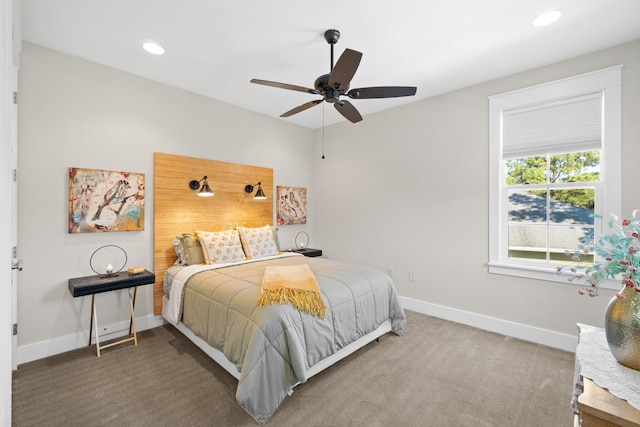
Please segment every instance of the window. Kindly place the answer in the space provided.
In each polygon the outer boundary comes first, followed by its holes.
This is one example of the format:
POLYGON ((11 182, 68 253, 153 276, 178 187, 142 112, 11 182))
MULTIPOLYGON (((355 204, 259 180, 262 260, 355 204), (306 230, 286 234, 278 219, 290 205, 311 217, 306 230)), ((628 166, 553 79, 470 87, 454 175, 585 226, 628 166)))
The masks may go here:
POLYGON ((490 154, 490 228, 490 251, 489 272, 552 280, 566 280, 556 274, 556 267, 573 261, 564 252, 575 250, 586 236, 599 236, 601 222, 597 217, 609 212, 620 214, 621 196, 621 65, 602 70, 498 95, 489 97, 490 154))

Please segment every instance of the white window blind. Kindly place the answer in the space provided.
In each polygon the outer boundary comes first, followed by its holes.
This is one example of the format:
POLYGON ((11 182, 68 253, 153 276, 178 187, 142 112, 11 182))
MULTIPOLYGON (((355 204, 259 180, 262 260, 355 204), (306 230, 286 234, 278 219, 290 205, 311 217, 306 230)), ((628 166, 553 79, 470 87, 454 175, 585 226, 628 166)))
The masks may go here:
POLYGON ((534 106, 504 111, 503 116, 503 158, 525 157, 555 153, 561 153, 587 151, 601 149, 602 145, 602 92, 570 98, 534 106))

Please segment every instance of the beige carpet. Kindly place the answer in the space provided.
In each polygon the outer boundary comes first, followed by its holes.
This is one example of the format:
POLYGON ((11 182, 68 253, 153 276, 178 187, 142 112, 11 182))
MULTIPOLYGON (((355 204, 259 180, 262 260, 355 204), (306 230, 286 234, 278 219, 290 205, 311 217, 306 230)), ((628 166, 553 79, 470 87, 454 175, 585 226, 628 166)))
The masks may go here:
MULTIPOLYGON (((292 396, 286 399, 266 425, 271 426, 483 426, 572 426, 572 412, 570 407, 574 362, 574 354, 407 311, 408 325, 404 337, 388 334, 296 388, 292 396)), ((108 349, 97 359, 94 347, 83 348, 19 366, 13 377, 13 426, 259 426, 235 401, 236 380, 209 358, 170 325, 139 333, 139 345, 108 349)))

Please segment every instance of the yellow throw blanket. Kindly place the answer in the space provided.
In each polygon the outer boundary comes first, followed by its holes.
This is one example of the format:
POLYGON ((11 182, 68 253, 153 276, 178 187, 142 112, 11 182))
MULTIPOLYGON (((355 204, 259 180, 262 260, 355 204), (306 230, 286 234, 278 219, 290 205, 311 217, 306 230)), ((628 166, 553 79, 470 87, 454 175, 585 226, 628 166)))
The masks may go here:
POLYGON ((258 305, 263 307, 267 305, 276 303, 283 304, 289 303, 295 308, 301 311, 323 318, 325 314, 326 309, 317 280, 307 264, 284 266, 269 266, 265 268, 262 284, 262 294, 258 301, 258 305))

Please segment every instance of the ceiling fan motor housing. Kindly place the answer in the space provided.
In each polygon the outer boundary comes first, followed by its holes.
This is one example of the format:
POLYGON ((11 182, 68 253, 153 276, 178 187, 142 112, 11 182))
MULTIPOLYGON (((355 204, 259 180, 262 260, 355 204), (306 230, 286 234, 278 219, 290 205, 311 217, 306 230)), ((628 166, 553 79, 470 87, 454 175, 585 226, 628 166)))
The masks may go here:
POLYGON ((320 93, 324 95, 326 101, 330 103, 335 103, 339 102, 339 97, 343 94, 348 90, 349 86, 347 86, 345 90, 337 90, 329 87, 328 82, 331 74, 325 74, 318 77, 315 81, 314 86, 320 93))

